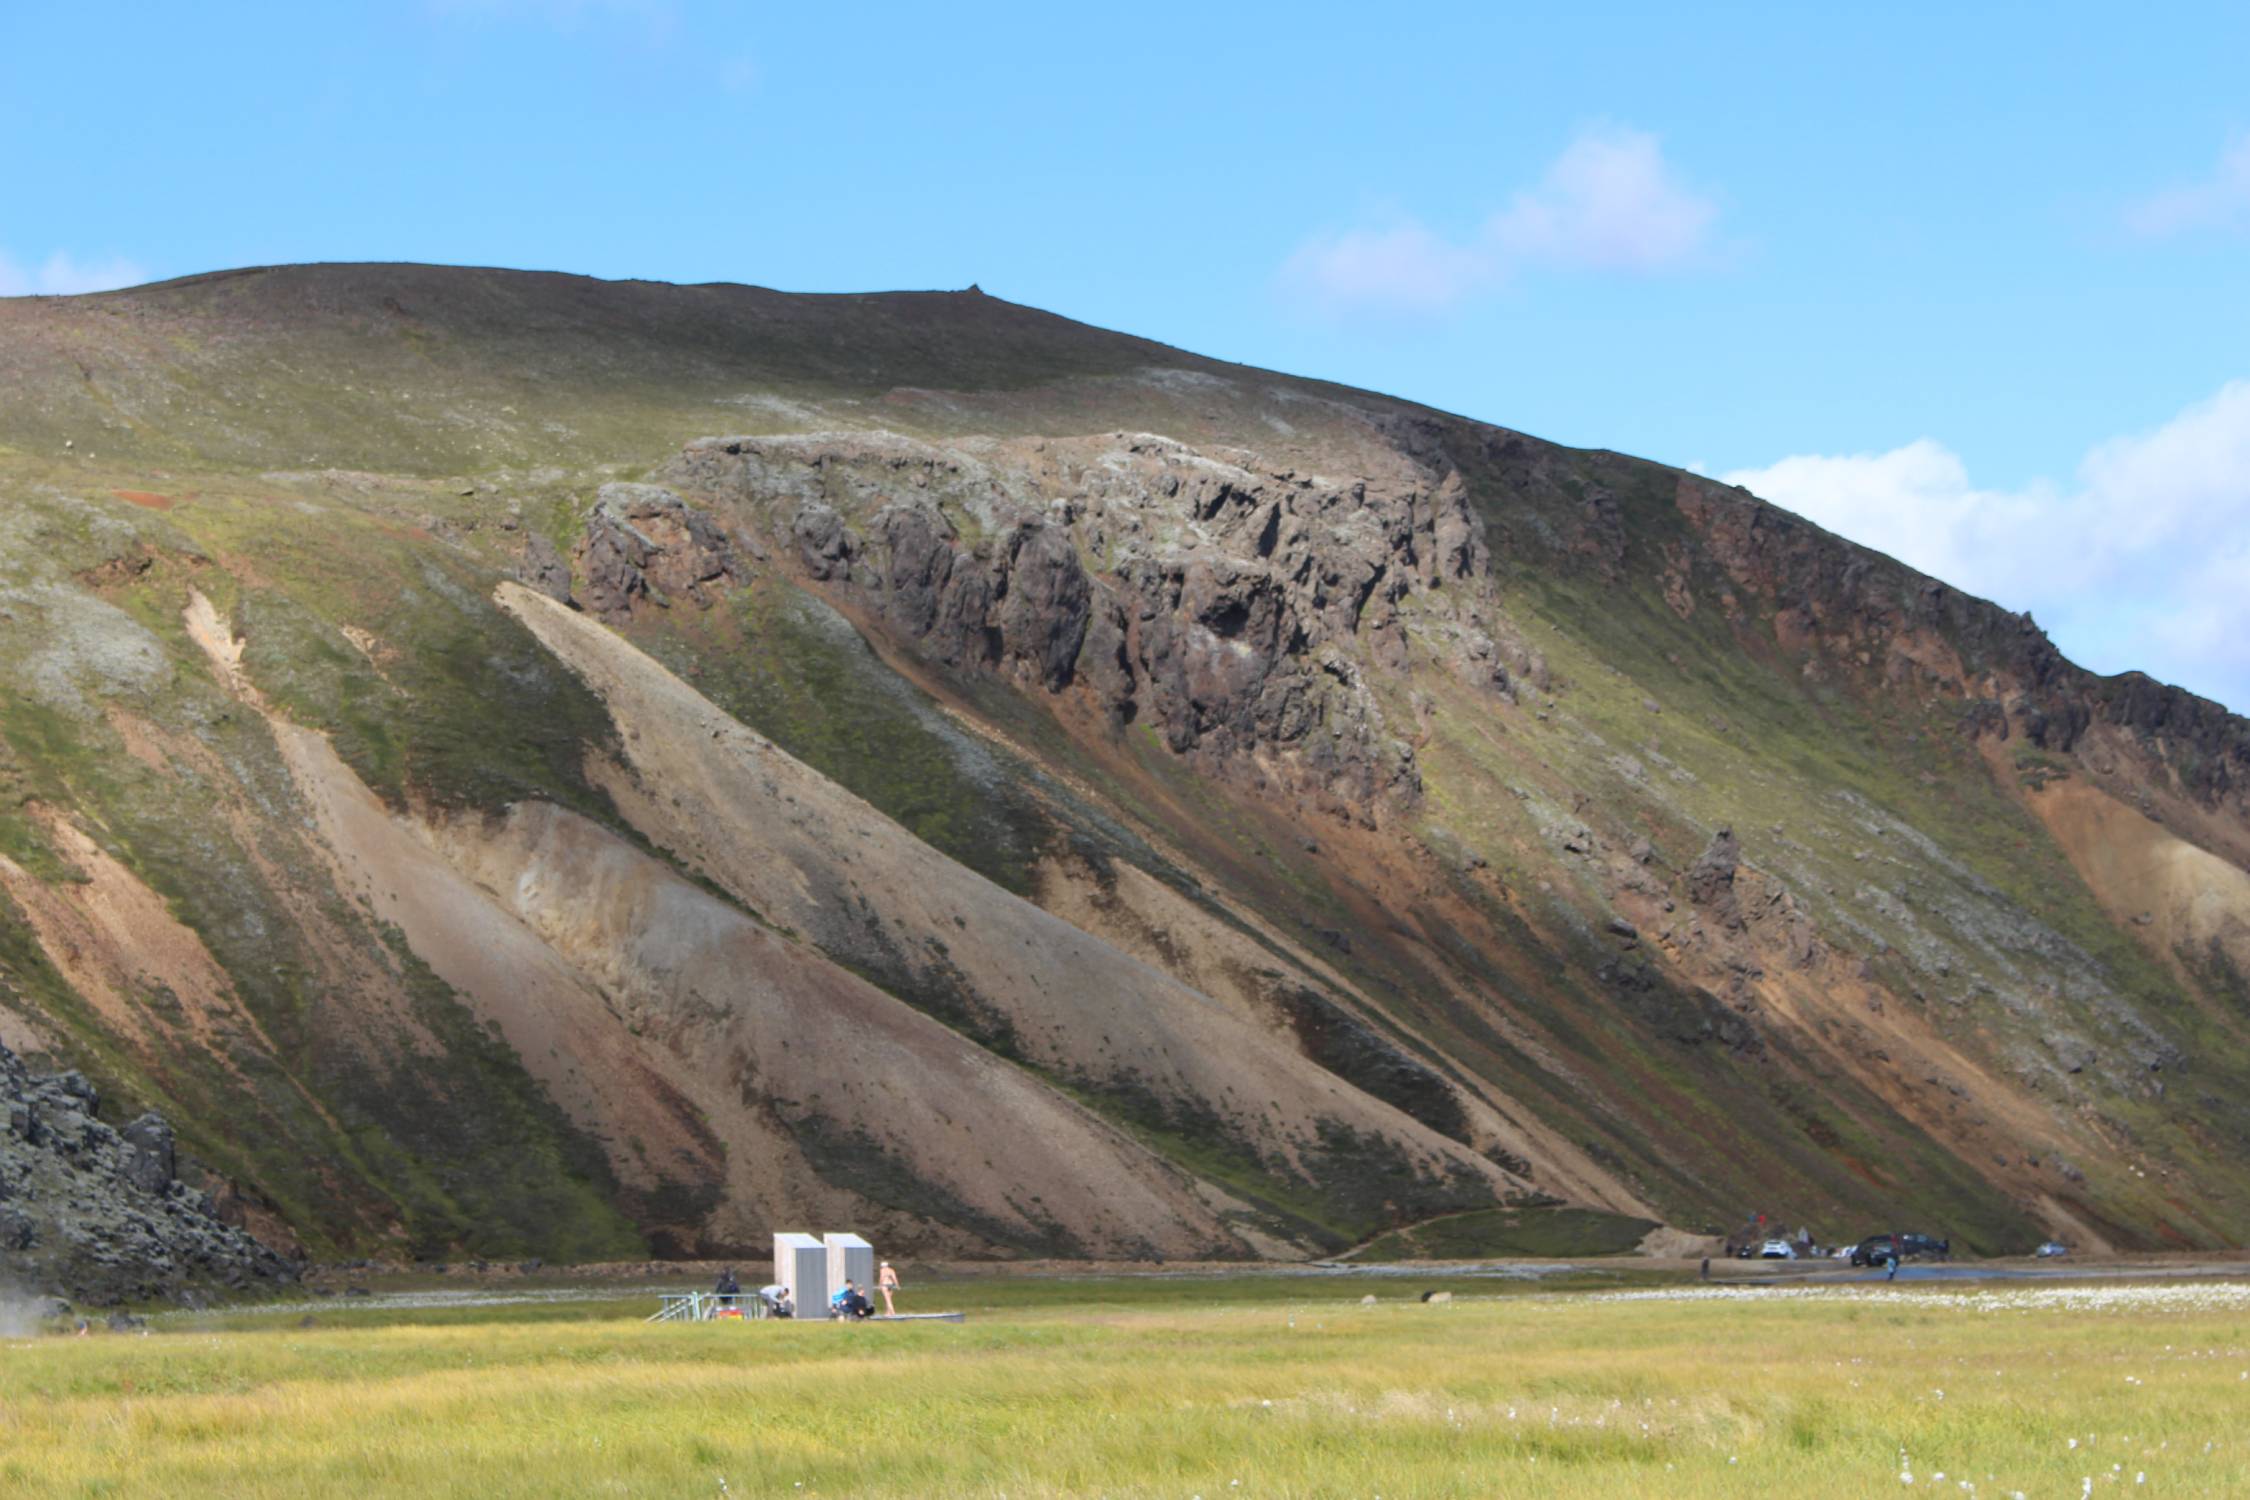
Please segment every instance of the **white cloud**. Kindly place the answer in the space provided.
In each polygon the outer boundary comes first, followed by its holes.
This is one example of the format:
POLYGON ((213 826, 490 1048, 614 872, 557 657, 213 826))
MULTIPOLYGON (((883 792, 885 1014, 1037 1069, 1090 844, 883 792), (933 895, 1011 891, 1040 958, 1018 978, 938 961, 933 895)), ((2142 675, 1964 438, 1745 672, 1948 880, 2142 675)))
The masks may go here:
POLYGON ((1790 456, 1762 469, 1722 474, 1722 482, 1742 485, 1833 530, 1964 588, 2005 598, 2020 584, 2010 561, 2020 555, 2003 544, 2006 537, 2026 524, 2052 495, 2044 484, 2015 493, 1982 490, 1972 485, 1960 457, 1934 440, 1922 439, 1880 454, 1790 456))
POLYGON ((1650 273, 1688 264, 1700 253, 1717 211, 1714 202, 1687 189, 1671 175, 1654 134, 1608 125, 1580 132, 1534 189, 1517 195, 1487 226, 1487 235, 1503 258, 1580 268, 1650 273))
POLYGON ((2150 432, 2111 439, 2089 450, 2068 487, 2041 480, 2015 490, 1979 489, 1956 454, 1928 438, 1879 454, 1797 456, 1720 476, 1963 589, 2035 613, 2066 652, 2098 671, 2136 669, 2250 710, 2250 380, 2235 381, 2150 432))
POLYGON ((1282 265, 1282 287, 1325 311, 1440 312, 1528 267, 1654 274, 1694 264, 1705 254, 1717 204, 1676 179, 1654 134, 1605 123, 1582 129, 1534 186, 1516 193, 1466 238, 1453 239, 1410 217, 1385 226, 1316 233, 1297 247, 1282 265))
POLYGON ((2136 507, 2142 525, 2171 531, 2195 525, 2208 515, 2227 514, 2250 521, 2250 380, 2236 380, 2149 434, 2114 439, 2095 448, 2082 464, 2082 476, 2091 492, 2136 507))
POLYGON ((55 251, 36 267, 24 268, 0 251, 0 296, 49 295, 73 295, 142 284, 150 279, 145 267, 117 255, 83 262, 64 251, 55 251))
POLYGON ((2242 135, 2229 142, 2212 174, 2202 180, 2169 188, 2129 205, 2125 221, 2132 231, 2150 238, 2165 238, 2205 229, 2250 229, 2250 135, 2242 135))

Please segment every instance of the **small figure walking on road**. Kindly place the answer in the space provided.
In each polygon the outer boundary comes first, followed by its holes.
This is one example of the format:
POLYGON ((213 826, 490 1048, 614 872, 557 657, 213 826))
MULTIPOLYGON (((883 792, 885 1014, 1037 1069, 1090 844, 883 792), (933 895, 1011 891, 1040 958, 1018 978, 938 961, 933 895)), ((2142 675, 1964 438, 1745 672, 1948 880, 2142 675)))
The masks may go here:
POLYGON ((890 1263, 886 1260, 880 1264, 877 1281, 878 1289, 883 1300, 886 1316, 896 1316, 893 1294, 900 1289, 899 1277, 890 1263))

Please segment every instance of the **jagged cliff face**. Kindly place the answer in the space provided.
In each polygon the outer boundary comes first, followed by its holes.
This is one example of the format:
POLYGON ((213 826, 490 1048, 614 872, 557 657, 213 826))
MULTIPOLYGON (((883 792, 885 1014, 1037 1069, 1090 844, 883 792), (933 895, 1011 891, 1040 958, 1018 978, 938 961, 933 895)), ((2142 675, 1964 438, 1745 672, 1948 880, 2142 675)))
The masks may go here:
MULTIPOLYGON (((1410 743, 1390 727, 1365 671, 1408 674, 1410 629, 1438 640, 1468 678, 1502 698, 1530 658, 1494 646, 1489 554, 1457 471, 1433 486, 1253 470, 1250 453, 1209 454, 1151 434, 933 445, 887 436, 703 440, 661 471, 752 533, 771 537, 789 570, 878 618, 885 633, 950 671, 995 674, 1033 693, 1059 694, 1079 684, 1111 730, 1144 724, 1198 772, 1222 778, 1255 766, 1329 815, 1370 824, 1379 806, 1411 806, 1421 790, 1410 743)), ((583 547, 583 562, 597 578, 603 571, 598 532, 583 547)))
POLYGON ((1912 1219, 1993 1250, 2051 1233, 2112 1245, 2237 1243, 2250 1223, 2250 728, 2219 707, 2142 679, 2092 679, 2017 618, 1700 477, 1173 352, 975 297, 828 299, 376 266, 258 273, 72 302, 0 304, 3 502, 0 1041, 85 1064, 131 1102, 163 1107, 245 1203, 321 1247, 486 1248, 562 1255, 743 1246, 800 1218, 847 1219, 933 1251, 1304 1254, 1424 1217, 1551 1201, 1704 1230, 1761 1210, 1841 1236, 1912 1219))
POLYGON ((75 1072, 43 1077, 31 1073, 5 1045, 0 1045, 0 1291, 13 1299, 35 1292, 58 1293, 99 1304, 275 1287, 295 1280, 295 1266, 223 1216, 219 1200, 182 1179, 173 1130, 161 1116, 144 1113, 117 1129, 98 1119, 99 1095, 93 1084, 75 1072))

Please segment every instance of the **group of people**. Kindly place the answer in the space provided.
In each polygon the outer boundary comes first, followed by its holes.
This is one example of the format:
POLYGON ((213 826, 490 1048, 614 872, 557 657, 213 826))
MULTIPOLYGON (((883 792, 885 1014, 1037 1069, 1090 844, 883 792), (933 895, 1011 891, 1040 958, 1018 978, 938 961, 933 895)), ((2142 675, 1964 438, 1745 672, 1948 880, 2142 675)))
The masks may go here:
MULTIPOLYGON (((875 1309, 865 1290, 856 1282, 847 1280, 829 1299, 829 1316, 853 1321, 873 1316, 875 1309)), ((758 1295, 768 1317, 795 1318, 796 1310, 790 1289, 776 1282, 761 1288, 758 1295)), ((876 1285, 886 1315, 896 1315, 894 1294, 901 1289, 900 1279, 888 1260, 880 1262, 876 1285)), ((722 1311, 739 1308, 742 1290, 732 1267, 722 1271, 714 1287, 722 1311)))

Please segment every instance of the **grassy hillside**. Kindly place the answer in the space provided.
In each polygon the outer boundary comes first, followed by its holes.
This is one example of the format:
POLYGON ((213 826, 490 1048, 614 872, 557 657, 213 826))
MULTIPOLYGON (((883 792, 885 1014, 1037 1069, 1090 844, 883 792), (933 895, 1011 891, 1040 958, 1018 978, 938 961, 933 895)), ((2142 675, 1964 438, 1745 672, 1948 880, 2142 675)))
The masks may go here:
POLYGON ((574 1257, 753 1242, 776 1213, 871 1213, 958 1250, 1085 1242, 978 1144, 928 1186, 935 1119, 869 1092, 818 1097, 753 1022, 862 982, 936 1026, 951 1068, 998 1065, 1230 1254, 1334 1249, 1446 1213, 1412 1248, 1565 1204, 1600 1222, 1722 1231, 1757 1210, 1842 1238, 1907 1219, 1992 1251, 2058 1232, 2085 1243, 2214 1245, 2250 1233, 2249 730, 2214 704, 2072 669, 2023 623, 1743 497, 1651 463, 1561 448, 1367 394, 1213 362, 969 293, 826 297, 403 265, 234 272, 89 298, 0 300, 0 1024, 13 1045, 87 1066, 128 1106, 164 1107, 212 1178, 314 1251, 574 1257), (493 597, 549 557, 585 605, 596 566, 659 569, 669 541, 603 519, 601 485, 656 478, 724 537, 728 570, 641 594, 599 624, 876 816, 865 847, 805 842, 789 889, 757 840, 830 795, 682 818, 695 762, 654 773, 650 736, 493 597), (562 929, 544 865, 503 860, 524 808, 567 814, 635 872, 614 901, 700 891, 714 921, 767 932, 770 971, 704 990, 678 919, 614 903, 562 929), (980 881, 1061 921, 1011 965, 942 919, 915 884, 980 881), (334 823, 356 786, 488 928, 441 921, 334 823), (463 946, 487 928, 546 977, 513 996, 463 946), (1043 965, 1082 940, 1105 955, 1095 994, 1042 985, 1043 965), (1104 1023, 1160 993, 1179 1013, 1158 1043, 1104 1023), (298 729, 325 737, 353 786, 313 787, 298 729), (937 574, 909 576, 906 512, 937 537, 937 574), (199 594, 222 621, 230 667, 183 620, 199 594), (699 437, 779 437, 736 472, 699 437), (1059 627, 1067 659, 1033 669, 1019 637, 1059 627), (921 592, 949 568, 990 595, 921 592))

